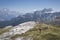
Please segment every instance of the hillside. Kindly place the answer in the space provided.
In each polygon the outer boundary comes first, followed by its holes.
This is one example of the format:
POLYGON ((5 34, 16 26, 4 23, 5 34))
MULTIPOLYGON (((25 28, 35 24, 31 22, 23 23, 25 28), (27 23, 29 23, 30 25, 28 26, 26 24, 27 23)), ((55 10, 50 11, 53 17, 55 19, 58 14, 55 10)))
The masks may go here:
POLYGON ((26 22, 18 25, 14 27, 10 26, 4 27, 6 28, 0 29, 1 30, 3 31, 0 31, 0 40, 60 40, 60 27, 55 26, 57 27, 49 25, 42 23, 41 23, 30 21, 31 22, 26 22), (40 31, 40 29, 41 29, 41 30, 40 31))
POLYGON ((6 26, 6 27, 1 29, 0 34, 0 40, 14 40, 12 39, 11 38, 11 37, 17 34, 19 34, 19 35, 26 32, 31 29, 35 27, 34 26, 35 22, 33 21, 28 21, 30 22, 25 22, 14 27, 10 26, 6 26))
POLYGON ((16 36, 18 37, 22 36, 23 37, 31 37, 31 40, 60 40, 60 28, 49 25, 43 24, 38 24, 35 26, 36 27, 32 29, 23 34, 19 35, 18 34, 14 36, 13 35, 12 39, 16 38, 16 36), (42 29, 41 33, 39 30, 39 28, 40 28, 44 27, 42 28, 46 27, 47 25, 48 29, 42 29))

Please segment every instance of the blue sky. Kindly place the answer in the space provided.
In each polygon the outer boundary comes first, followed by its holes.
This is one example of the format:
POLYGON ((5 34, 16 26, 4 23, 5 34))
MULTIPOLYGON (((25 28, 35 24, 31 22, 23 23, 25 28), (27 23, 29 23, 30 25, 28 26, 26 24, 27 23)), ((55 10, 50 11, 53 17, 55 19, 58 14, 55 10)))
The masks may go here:
POLYGON ((25 12, 31 12, 35 10, 42 10, 44 8, 53 8, 54 11, 60 11, 60 0, 0 0, 0 9, 7 8, 14 11, 25 12))

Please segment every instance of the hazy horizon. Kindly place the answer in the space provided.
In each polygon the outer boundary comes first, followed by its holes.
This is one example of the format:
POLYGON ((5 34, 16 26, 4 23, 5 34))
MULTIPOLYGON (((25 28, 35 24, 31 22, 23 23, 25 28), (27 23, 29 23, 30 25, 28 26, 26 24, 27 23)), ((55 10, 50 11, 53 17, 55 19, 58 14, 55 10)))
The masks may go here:
POLYGON ((60 7, 59 9, 60 5, 60 0, 0 0, 0 9, 6 8, 11 10, 12 11, 18 11, 23 13, 26 12, 24 13, 29 12, 31 12, 37 10, 41 10, 45 8, 51 8, 55 11, 60 11, 60 7))

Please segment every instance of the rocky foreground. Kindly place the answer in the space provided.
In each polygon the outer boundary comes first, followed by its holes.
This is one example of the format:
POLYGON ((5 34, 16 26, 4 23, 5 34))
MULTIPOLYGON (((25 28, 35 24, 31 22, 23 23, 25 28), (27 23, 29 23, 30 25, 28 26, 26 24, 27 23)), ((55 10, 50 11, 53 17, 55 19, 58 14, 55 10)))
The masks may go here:
MULTIPOLYGON (((31 22, 26 22, 18 25, 14 27, 10 26, 5 27, 4 29, 1 29, 0 34, 0 40, 13 40, 13 39, 10 38, 15 35, 24 33, 33 28, 34 28, 34 26, 35 22, 33 21, 29 21, 31 22), (1 33, 2 31, 3 30, 3 33, 1 33), (4 31, 5 29, 6 31, 4 31), (8 30, 9 31, 7 31, 7 30, 8 30)), ((31 40, 31 37, 24 37, 26 38, 22 37, 16 37, 14 40, 31 40)))

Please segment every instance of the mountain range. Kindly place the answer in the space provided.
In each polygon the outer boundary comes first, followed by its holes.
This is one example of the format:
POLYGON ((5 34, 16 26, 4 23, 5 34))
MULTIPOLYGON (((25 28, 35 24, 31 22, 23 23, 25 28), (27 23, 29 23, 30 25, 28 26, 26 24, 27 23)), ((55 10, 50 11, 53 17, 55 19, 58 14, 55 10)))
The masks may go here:
MULTIPOLYGON (((60 20, 60 12, 51 12, 52 10, 50 7, 49 9, 46 9, 47 8, 44 9, 39 11, 34 11, 33 13, 26 13, 23 15, 18 14, 15 12, 12 13, 12 12, 8 12, 8 10, 4 9, 5 11, 3 11, 3 13, 0 15, 1 17, 0 17, 0 20, 3 20, 4 19, 5 21, 0 21, 0 27, 2 27, 2 28, 6 26, 12 25, 12 26, 15 26, 21 23, 20 23, 27 22, 27 21, 39 21, 41 23, 51 24, 52 23, 52 24, 57 24, 57 23, 60 24, 60 21, 58 21, 58 20, 60 20), (6 16, 6 13, 7 13, 7 16, 6 16), (3 14, 3 16, 2 15, 3 14), (16 17, 16 16, 18 16, 16 17), (56 21, 57 20, 57 22, 56 21), (17 14, 17 15, 16 14, 17 14), (57 19, 58 18, 58 19, 57 19)), ((1 13, 1 11, 0 12, 1 13)))

